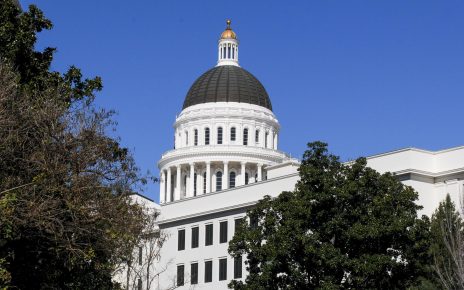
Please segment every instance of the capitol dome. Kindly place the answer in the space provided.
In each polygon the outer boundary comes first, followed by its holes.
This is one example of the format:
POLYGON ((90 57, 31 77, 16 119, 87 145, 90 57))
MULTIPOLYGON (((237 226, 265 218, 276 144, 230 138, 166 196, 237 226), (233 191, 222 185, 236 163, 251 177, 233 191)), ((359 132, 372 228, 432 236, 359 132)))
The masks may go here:
POLYGON ((264 107, 272 111, 272 105, 269 97, 264 87, 257 78, 247 71, 239 66, 227 65, 222 65, 209 70, 199 77, 194 83, 188 92, 183 104, 183 109, 198 104, 214 102, 232 102, 245 103, 257 105, 264 107))

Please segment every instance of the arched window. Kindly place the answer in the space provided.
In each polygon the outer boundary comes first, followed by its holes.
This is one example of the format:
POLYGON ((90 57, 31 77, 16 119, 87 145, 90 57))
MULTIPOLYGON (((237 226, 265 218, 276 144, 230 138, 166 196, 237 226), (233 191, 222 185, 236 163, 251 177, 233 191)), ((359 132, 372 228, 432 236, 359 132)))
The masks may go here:
POLYGON ((232 46, 232 59, 235 59, 235 46, 232 46))
POLYGON ((210 143, 210 130, 209 128, 205 128, 205 145, 209 145, 210 143))
POLYGON ((226 57, 226 47, 224 44, 223 49, 223 59, 227 58, 226 57))
POLYGON ((231 57, 231 47, 229 43, 228 48, 228 57, 226 58, 230 59, 231 57))
POLYGON ((196 128, 194 131, 194 146, 197 146, 198 144, 198 131, 196 128))
POLYGON ((248 145, 248 130, 246 127, 243 132, 243 145, 248 145))
POLYGON ((257 129, 255 132, 255 143, 258 144, 259 142, 259 135, 260 131, 257 129))
POLYGON ((236 183, 236 173, 232 171, 229 174, 229 188, 234 188, 236 183))
POLYGON ((246 186, 249 182, 249 174, 247 173, 245 173, 245 184, 246 186))
POLYGON ((269 147, 268 146, 268 140, 269 132, 266 132, 265 135, 265 148, 269 147))
POLYGON ((233 126, 230 130, 230 140, 232 141, 236 141, 236 128, 234 127, 233 126))
POLYGON ((203 192, 205 195, 206 191, 206 187, 207 177, 206 172, 204 172, 203 177, 203 192))
POLYGON ((197 194, 197 173, 194 173, 194 180, 193 184, 194 182, 193 189, 194 189, 193 191, 193 195, 196 196, 197 194))
POLYGON ((219 170, 216 174, 216 191, 218 191, 222 190, 222 172, 220 171, 219 170))
POLYGON ((217 130, 217 144, 222 144, 223 142, 223 131, 222 127, 218 127, 217 130))
POLYGON ((185 145, 188 146, 188 139, 189 135, 188 137, 188 131, 185 131, 185 145))

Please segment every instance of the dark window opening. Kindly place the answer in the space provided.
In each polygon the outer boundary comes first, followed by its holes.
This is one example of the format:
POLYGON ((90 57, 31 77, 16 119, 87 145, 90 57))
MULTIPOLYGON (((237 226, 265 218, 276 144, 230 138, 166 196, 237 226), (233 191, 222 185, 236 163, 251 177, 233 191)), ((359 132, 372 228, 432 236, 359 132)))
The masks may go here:
POLYGON ((194 191, 193 195, 196 196, 197 194, 197 173, 194 173, 194 191))
POLYGON ((222 144, 223 142, 222 143, 223 139, 223 131, 222 127, 219 127, 217 130, 217 144, 222 144))
POLYGON ((243 132, 243 145, 248 145, 248 130, 246 127, 243 132))
POLYGON ((213 224, 209 224, 205 226, 205 246, 209 246, 213 244, 213 224))
POLYGON ((203 192, 205 195, 206 191, 206 185, 207 179, 206 172, 204 172, 203 177, 203 192))
POLYGON ((236 128, 234 127, 232 127, 230 131, 230 139, 231 141, 235 141, 236 139, 236 128))
POLYGON ((227 221, 223 221, 221 222, 220 223, 220 243, 226 243, 228 238, 228 223, 227 221))
POLYGON ((198 263, 192 263, 191 266, 191 274, 190 283, 193 285, 198 284, 198 263))
POLYGON ((216 191, 218 191, 222 190, 222 172, 220 171, 219 170, 216 174, 216 191))
POLYGON ((184 250, 185 248, 185 229, 181 229, 183 230, 178 230, 178 251, 184 250))
POLYGON ((198 248, 199 244, 199 227, 193 227, 192 230, 192 234, 191 247, 194 248, 198 248))
POLYGON ((234 258, 234 279, 238 279, 242 278, 242 256, 238 256, 240 257, 234 258))
POLYGON ((247 173, 245 173, 245 184, 246 186, 249 182, 249 174, 247 173))
POLYGON ((259 143, 259 130, 256 130, 255 135, 255 143, 259 143))
POLYGON ((225 258, 219 260, 219 279, 220 281, 227 280, 227 259, 225 258))
POLYGON ((194 146, 197 146, 198 144, 198 131, 196 128, 194 131, 194 146))
POLYGON ((178 265, 177 268, 177 286, 183 286, 184 284, 184 265, 178 265))
POLYGON ((236 184, 236 173, 232 171, 232 172, 229 173, 229 188, 234 188, 236 184))
POLYGON ((213 282, 212 281, 212 261, 205 261, 205 283, 213 282))
POLYGON ((205 145, 209 145, 210 143, 210 130, 209 128, 205 128, 205 145))

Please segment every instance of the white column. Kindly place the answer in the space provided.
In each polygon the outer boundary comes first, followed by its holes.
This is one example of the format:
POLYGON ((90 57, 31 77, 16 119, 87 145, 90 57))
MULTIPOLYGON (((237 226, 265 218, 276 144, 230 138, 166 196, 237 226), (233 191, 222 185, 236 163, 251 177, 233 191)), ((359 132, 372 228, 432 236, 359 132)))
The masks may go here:
POLYGON ((194 183, 195 185, 194 178, 194 163, 190 163, 190 178, 189 183, 190 183, 189 187, 188 196, 193 196, 194 194, 194 183))
POLYGON ((229 175, 228 170, 229 172, 228 167, 228 161, 224 161, 224 165, 223 182, 222 189, 228 189, 229 184, 228 183, 229 175))
POLYGON ((270 137, 269 140, 270 138, 269 148, 274 149, 274 131, 272 127, 269 133, 270 137))
POLYGON ((246 162, 241 162, 241 185, 245 185, 245 180, 246 166, 246 162))
POLYGON ((174 200, 180 200, 181 194, 181 164, 177 165, 176 182, 176 188, 175 193, 174 200))
POLYGON ((164 169, 161 170, 160 183, 160 204, 162 204, 166 202, 166 198, 165 183, 165 174, 164 169))
POLYGON ((210 162, 206 162, 206 193, 210 193, 211 191, 211 164, 210 162))
POLYGON ((261 163, 257 164, 257 169, 258 173, 257 171, 258 175, 258 180, 256 181, 260 182, 258 181, 262 181, 262 168, 263 164, 259 164, 261 163))
POLYGON ((167 170, 167 201, 172 202, 171 195, 171 190, 172 192, 171 186, 172 180, 171 182, 172 175, 170 166, 167 170))
POLYGON ((278 148, 278 132, 275 133, 274 142, 274 149, 277 150, 278 148))

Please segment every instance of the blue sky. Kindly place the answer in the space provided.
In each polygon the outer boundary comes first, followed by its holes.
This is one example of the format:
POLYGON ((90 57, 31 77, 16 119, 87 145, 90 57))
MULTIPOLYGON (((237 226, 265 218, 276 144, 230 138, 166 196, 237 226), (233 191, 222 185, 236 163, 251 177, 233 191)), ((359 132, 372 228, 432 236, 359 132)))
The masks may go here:
MULTIPOLYGON (((22 2, 24 8, 33 3, 39 6, 55 25, 54 29, 40 34, 38 48, 50 46, 59 48, 52 68, 63 72, 71 63, 81 68, 86 77, 98 75, 104 79, 104 90, 98 95, 97 105, 117 111, 118 131, 122 143, 133 151, 141 170, 158 174, 156 165, 162 153, 172 147, 173 135, 172 126, 190 86, 199 75, 216 64, 216 42, 228 18, 232 19, 232 27, 240 39, 240 64, 255 75, 264 85, 272 100, 274 111, 282 125, 279 143, 280 149, 300 158, 308 141, 321 140, 329 143, 331 151, 346 160, 406 147, 416 147, 433 150, 464 145, 463 123, 464 113, 464 1, 427 1, 423 0, 393 1, 205 1, 101 1, 37 1, 22 2)), ((158 184, 150 184, 144 194, 158 201, 158 184)))

